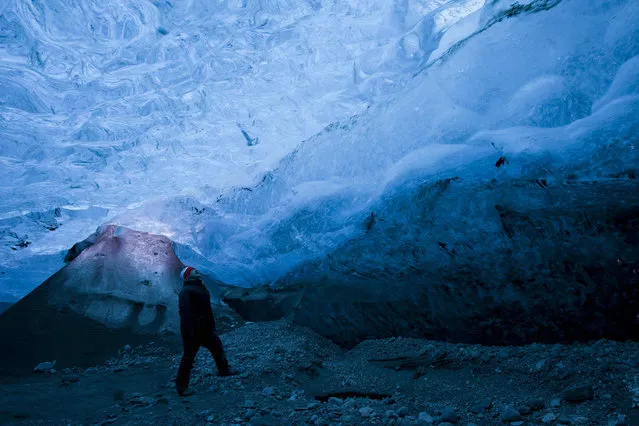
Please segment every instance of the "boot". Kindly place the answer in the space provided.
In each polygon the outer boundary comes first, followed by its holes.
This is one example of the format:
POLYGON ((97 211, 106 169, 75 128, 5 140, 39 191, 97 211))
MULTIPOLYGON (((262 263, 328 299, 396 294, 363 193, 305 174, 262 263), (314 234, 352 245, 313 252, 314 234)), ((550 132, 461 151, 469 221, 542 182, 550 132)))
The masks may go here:
POLYGON ((236 370, 231 368, 230 367, 226 358, 224 358, 217 367, 218 367, 218 376, 221 377, 225 377, 237 375, 240 373, 236 370))
POLYGON ((219 377, 223 377, 234 376, 240 374, 240 372, 239 371, 234 369, 228 368, 229 369, 219 371, 218 374, 219 377))
POLYGON ((187 388, 177 388, 177 392, 180 397, 186 397, 194 395, 194 391, 187 388))

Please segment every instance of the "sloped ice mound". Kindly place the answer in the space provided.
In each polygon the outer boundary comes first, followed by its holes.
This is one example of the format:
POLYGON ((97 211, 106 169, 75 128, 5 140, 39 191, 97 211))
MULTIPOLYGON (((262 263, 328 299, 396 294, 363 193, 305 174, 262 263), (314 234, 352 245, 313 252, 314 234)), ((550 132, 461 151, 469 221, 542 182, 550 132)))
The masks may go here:
POLYGON ((178 295, 181 285, 178 273, 183 266, 175 254, 168 238, 110 225, 102 227, 84 241, 75 245, 66 257, 68 264, 7 310, 0 317, 0 335, 4 341, 11 342, 11 349, 0 353, 0 376, 20 375, 30 371, 43 359, 59 360, 58 369, 80 364, 85 365, 105 360, 126 344, 154 339, 172 339, 179 330, 178 295))

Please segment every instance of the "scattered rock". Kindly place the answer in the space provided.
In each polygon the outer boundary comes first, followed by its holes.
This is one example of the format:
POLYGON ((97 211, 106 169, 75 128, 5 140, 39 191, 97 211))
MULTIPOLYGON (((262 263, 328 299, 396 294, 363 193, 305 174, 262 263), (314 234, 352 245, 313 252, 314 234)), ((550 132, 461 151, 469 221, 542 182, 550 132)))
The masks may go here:
POLYGON ((520 414, 524 416, 528 415, 532 413, 532 409, 529 406, 525 405, 521 405, 517 410, 520 414))
POLYGON ((53 360, 55 361, 47 362, 43 362, 37 365, 34 369, 34 373, 50 373, 53 371, 53 375, 55 371, 54 368, 55 366, 57 361, 53 360))
POLYGON ((291 395, 288 399, 290 401, 294 401, 299 399, 304 395, 304 391, 299 389, 294 391, 293 391, 291 395))
POLYGON ((129 400, 128 403, 133 406, 142 407, 150 407, 156 405, 158 401, 154 398, 150 397, 146 397, 139 393, 134 393, 129 400))
MULTIPOLYGON (((121 393, 109 410, 118 413, 116 423, 135 423, 151 412, 163 420, 188 421, 193 423, 224 424, 303 424, 320 426, 361 424, 471 426, 470 419, 480 425, 502 423, 511 426, 534 424, 557 425, 561 424, 580 425, 597 424, 613 426, 633 424, 632 417, 617 414, 630 405, 623 392, 639 386, 633 380, 636 372, 631 364, 624 364, 622 360, 639 353, 639 344, 619 347, 619 355, 615 353, 613 374, 600 373, 598 369, 605 348, 585 356, 586 344, 576 344, 564 348, 561 358, 570 377, 565 380, 590 380, 593 386, 569 388, 561 377, 550 374, 542 378, 528 400, 518 387, 515 376, 508 385, 508 377, 492 375, 496 357, 492 355, 490 364, 483 365, 480 361, 482 353, 499 352, 495 349, 460 347, 458 356, 454 350, 448 350, 453 367, 468 361, 473 372, 473 378, 464 377, 459 383, 466 383, 469 393, 450 397, 446 410, 438 401, 423 401, 429 393, 399 393, 400 375, 391 371, 372 387, 367 381, 369 371, 355 372, 351 363, 369 359, 371 354, 389 359, 422 351, 419 343, 406 338, 407 342, 364 342, 350 352, 345 363, 328 355, 317 355, 317 349, 306 357, 299 344, 280 352, 279 361, 286 364, 294 372, 311 358, 327 363, 316 384, 331 386, 319 399, 314 385, 309 386, 309 378, 298 374, 289 382, 276 368, 273 375, 264 375, 264 368, 273 365, 275 344, 253 357, 248 356, 259 351, 230 340, 230 352, 246 365, 252 372, 248 380, 219 379, 209 372, 214 368, 213 360, 206 356, 207 365, 194 371, 194 385, 203 390, 210 386, 217 390, 215 395, 209 394, 215 401, 236 400, 228 409, 219 410, 217 405, 197 397, 188 402, 175 396, 174 383, 167 379, 165 397, 140 387, 144 394, 121 393), (567 400, 577 401, 592 395, 597 390, 597 399, 594 403, 571 407, 567 400), (334 390, 330 381, 325 382, 329 377, 337 383, 350 381, 354 384, 334 390), (505 387, 491 394, 493 384, 482 381, 497 379, 505 387), (521 404, 505 405, 501 402, 513 402, 524 396, 521 404), (495 399, 479 397, 472 400, 472 395, 492 395, 495 399), (421 404, 423 412, 418 414, 414 404, 421 404), (312 394, 305 394, 302 389, 314 389, 312 394), (478 353, 471 362, 471 349, 478 353), (476 413, 467 418, 466 410, 476 413), (556 394, 550 393, 563 383, 556 394), (153 408, 163 403, 162 410, 153 408)), ((98 374, 88 377, 79 366, 65 370, 58 383, 67 384, 80 382, 90 386, 104 377, 122 382, 125 378, 108 375, 124 366, 134 365, 146 356, 144 348, 131 355, 121 355, 94 369, 98 374)), ((498 365, 506 371, 526 371, 550 351, 547 345, 540 345, 538 349, 510 348, 508 361, 498 365)), ((425 380, 429 391, 442 384, 442 378, 429 373, 430 364, 418 383, 410 375, 401 373, 411 383, 422 385, 421 380, 425 380)), ((167 354, 176 370, 181 354, 167 354)), ((550 357, 553 366, 559 365, 559 357, 550 357)), ((432 344, 448 348, 448 343, 436 342, 432 344)), ((35 380, 49 386, 51 380, 35 380)))
POLYGON ((459 419, 459 417, 455 410, 451 407, 446 407, 443 411, 439 419, 443 422, 456 423, 459 419))
POLYGON ((421 422, 428 424, 433 424, 434 422, 434 418, 427 413, 425 412, 420 412, 418 416, 418 420, 421 422))
POLYGON ((503 361, 504 360, 508 359, 510 356, 509 351, 505 348, 503 348, 499 350, 496 355, 496 358, 503 361))
POLYGON ((328 400, 329 405, 330 404, 337 405, 341 406, 343 404, 343 400, 339 398, 334 397, 330 397, 328 400))
POLYGON ((342 413, 339 411, 331 411, 328 413, 328 417, 333 420, 336 420, 341 419, 342 413))
POLYGON ((370 407, 362 407, 364 408, 360 408, 359 411, 360 415, 364 418, 368 418, 372 416, 374 412, 374 410, 370 407))
POLYGON ((347 398, 349 399, 346 399, 342 406, 343 409, 348 409, 353 407, 357 405, 356 400, 352 398, 347 398))
MULTIPOLYGON (((250 426, 273 426, 281 424, 270 414, 266 414, 264 415, 258 415, 253 418, 250 422, 250 426)), ((238 419, 240 420, 239 424, 242 419, 238 419)))
POLYGON ((507 405, 502 408, 501 413, 501 417, 502 421, 509 422, 515 422, 521 420, 521 413, 512 407, 507 405))
POLYGON ((401 406, 397 411, 398 416, 403 418, 409 415, 409 410, 407 407, 401 406))
POLYGON ((564 391, 562 395, 563 399, 568 402, 575 403, 579 403, 590 400, 594 399, 594 392, 592 386, 587 385, 585 386, 579 386, 570 388, 564 391))
POLYGON ((626 415, 622 414, 617 414, 619 415, 614 415, 609 418, 608 422, 608 426, 625 426, 629 425, 628 420, 626 415))
POLYGON ((79 382, 80 379, 79 376, 71 374, 67 374, 61 378, 61 383, 64 385, 70 385, 70 384, 79 382))
POLYGON ((558 417, 556 421, 557 421, 557 424, 570 424, 571 422, 571 421, 567 416, 563 415, 559 417, 558 417))
POLYGON ((323 417, 319 417, 315 422, 315 425, 318 426, 328 426, 332 423, 329 420, 323 417))
POLYGON ((525 404, 526 406, 530 408, 533 412, 536 411, 542 410, 545 406, 543 399, 539 398, 529 399, 525 404))
POLYGON ((119 420, 117 416, 113 414, 111 414, 105 419, 104 419, 97 424, 103 425, 106 425, 114 423, 119 420))
MULTIPOLYGON (((282 378, 285 380, 290 380, 294 379, 294 375, 292 373, 286 372, 282 374, 282 378)), ((246 373, 246 377, 248 377, 248 373, 246 373)))
POLYGON ((492 402, 491 398, 484 398, 476 403, 471 409, 472 412, 477 413, 483 413, 487 410, 491 408, 492 404, 492 402))

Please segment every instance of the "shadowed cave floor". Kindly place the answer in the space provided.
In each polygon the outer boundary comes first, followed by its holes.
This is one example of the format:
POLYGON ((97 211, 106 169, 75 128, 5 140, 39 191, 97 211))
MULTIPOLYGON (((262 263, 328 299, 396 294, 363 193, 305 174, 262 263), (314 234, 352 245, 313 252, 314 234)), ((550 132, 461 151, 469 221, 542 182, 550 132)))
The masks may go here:
POLYGON ((436 342, 418 339, 396 338, 366 341, 347 352, 308 329, 278 322, 240 324, 221 336, 232 364, 242 372, 239 376, 218 379, 210 355, 202 349, 192 376, 193 396, 181 398, 176 395, 172 382, 181 355, 179 347, 161 342, 122 348, 118 356, 94 367, 72 368, 20 378, 6 378, 0 382, 0 424, 209 424, 224 425, 241 424, 264 425, 299 424, 333 425, 378 424, 478 424, 581 424, 606 425, 639 424, 639 409, 632 407, 639 399, 639 343, 606 341, 569 345, 531 345, 523 347, 494 347, 436 342))

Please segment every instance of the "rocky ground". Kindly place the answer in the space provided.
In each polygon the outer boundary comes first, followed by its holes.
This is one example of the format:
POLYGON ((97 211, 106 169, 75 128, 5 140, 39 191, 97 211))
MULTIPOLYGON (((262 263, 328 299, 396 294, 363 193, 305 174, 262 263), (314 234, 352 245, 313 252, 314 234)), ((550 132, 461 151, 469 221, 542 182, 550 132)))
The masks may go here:
POLYGON ((95 367, 47 370, 29 377, 0 383, 0 424, 137 424, 294 425, 298 424, 331 425, 387 424, 408 425, 572 424, 579 425, 639 425, 639 343, 605 341, 568 345, 532 345, 524 347, 488 347, 400 338, 366 341, 347 352, 310 330, 278 322, 239 324, 231 331, 222 335, 230 360, 241 373, 234 377, 218 378, 210 355, 201 350, 192 378, 193 396, 181 398, 176 395, 172 382, 181 353, 179 348, 157 344, 122 348, 119 356, 95 367))

